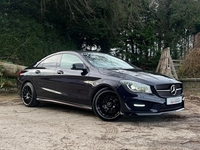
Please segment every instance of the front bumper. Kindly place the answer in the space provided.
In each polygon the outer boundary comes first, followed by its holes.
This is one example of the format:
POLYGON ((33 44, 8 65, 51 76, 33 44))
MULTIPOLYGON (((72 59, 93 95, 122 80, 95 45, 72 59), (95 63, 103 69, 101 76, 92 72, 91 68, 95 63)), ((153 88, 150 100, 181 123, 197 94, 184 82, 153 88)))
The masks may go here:
POLYGON ((183 110, 184 108, 184 96, 182 95, 178 95, 182 97, 182 101, 180 103, 169 105, 167 105, 167 98, 160 97, 156 95, 152 94, 138 93, 130 93, 124 90, 120 90, 122 91, 118 91, 119 95, 119 96, 121 99, 121 113, 124 115, 136 115, 140 116, 155 115, 159 115, 167 113, 177 112, 183 110))
POLYGON ((172 111, 161 112, 157 113, 154 112, 150 113, 136 113, 136 115, 141 116, 147 116, 160 115, 168 113, 172 113, 177 112, 185 109, 183 108, 180 109, 172 111))

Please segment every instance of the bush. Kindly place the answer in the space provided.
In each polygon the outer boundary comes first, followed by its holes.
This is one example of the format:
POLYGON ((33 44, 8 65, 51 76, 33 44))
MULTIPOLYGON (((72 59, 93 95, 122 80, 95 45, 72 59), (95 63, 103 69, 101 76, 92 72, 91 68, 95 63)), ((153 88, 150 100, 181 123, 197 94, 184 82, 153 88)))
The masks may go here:
POLYGON ((192 50, 191 50, 189 54, 187 55, 183 64, 179 69, 178 74, 180 79, 181 78, 200 78, 200 48, 196 48, 192 50))

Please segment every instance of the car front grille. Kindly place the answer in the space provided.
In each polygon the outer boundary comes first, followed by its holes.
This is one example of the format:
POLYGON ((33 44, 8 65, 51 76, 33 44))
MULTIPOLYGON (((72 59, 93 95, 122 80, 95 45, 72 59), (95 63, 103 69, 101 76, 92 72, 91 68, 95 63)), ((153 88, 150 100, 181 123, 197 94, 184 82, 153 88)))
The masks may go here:
POLYGON ((182 84, 178 83, 174 84, 166 84, 158 85, 156 86, 156 90, 159 96, 162 97, 175 97, 181 95, 183 93, 183 89, 182 84), (174 86, 176 91, 177 92, 173 92, 172 86, 174 86))

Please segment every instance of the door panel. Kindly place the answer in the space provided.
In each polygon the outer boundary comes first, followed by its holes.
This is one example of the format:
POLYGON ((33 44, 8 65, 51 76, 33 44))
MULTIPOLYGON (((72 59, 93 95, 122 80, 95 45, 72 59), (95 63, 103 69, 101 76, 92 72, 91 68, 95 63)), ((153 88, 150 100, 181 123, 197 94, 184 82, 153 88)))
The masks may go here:
POLYGON ((88 88, 87 79, 88 79, 87 75, 82 75, 80 74, 84 71, 80 70, 72 70, 72 66, 76 63, 83 64, 83 63, 79 56, 74 54, 66 53, 62 55, 61 60, 59 66, 56 71, 55 92, 57 95, 57 99, 64 100, 62 101, 74 103, 83 104, 87 105, 89 103, 88 100, 88 88))
POLYGON ((61 55, 59 54, 55 55, 53 55, 49 57, 48 57, 39 63, 37 67, 34 69, 33 67, 32 78, 33 84, 35 85, 37 97, 40 98, 54 99, 56 98, 55 89, 55 84, 54 80, 56 79, 55 76, 56 72, 56 68, 60 59, 61 55))
POLYGON ((33 84, 35 85, 36 93, 38 98, 42 98, 55 99, 55 83, 54 84, 55 76, 55 69, 37 69, 34 71, 38 72, 38 71, 41 73, 37 73, 33 72, 34 75, 32 77, 33 84))
POLYGON ((55 91, 57 94, 57 98, 67 102, 77 103, 80 104, 89 105, 90 103, 88 99, 89 89, 88 83, 87 82, 88 78, 86 74, 86 76, 82 76, 81 73, 83 71, 77 70, 75 70, 58 68, 58 70, 62 70, 63 72, 63 74, 59 74, 55 75, 57 76, 55 83, 55 91))

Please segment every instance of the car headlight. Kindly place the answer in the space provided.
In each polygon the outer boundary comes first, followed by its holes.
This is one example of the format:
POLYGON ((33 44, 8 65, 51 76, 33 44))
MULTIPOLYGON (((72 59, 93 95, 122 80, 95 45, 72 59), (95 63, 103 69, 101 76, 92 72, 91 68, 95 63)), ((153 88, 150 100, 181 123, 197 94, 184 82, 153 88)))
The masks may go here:
POLYGON ((135 92, 150 93, 152 93, 150 86, 148 85, 133 81, 127 80, 121 80, 120 83, 121 81, 122 85, 126 86, 130 91, 135 92))

